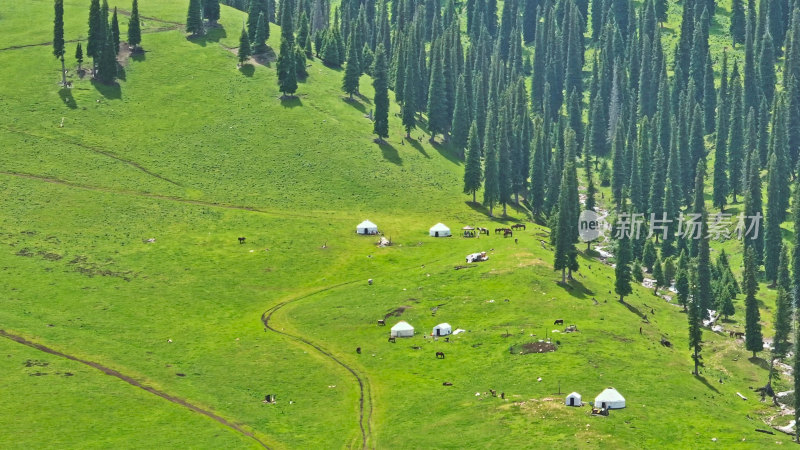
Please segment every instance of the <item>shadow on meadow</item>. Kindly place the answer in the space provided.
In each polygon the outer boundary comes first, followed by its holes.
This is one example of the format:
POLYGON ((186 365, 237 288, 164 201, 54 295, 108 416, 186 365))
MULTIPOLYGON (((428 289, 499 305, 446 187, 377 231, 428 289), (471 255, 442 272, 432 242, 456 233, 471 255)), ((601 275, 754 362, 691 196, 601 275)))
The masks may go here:
POLYGON ((146 51, 142 49, 140 49, 136 51, 131 53, 130 57, 133 61, 140 62, 144 62, 146 59, 146 51))
POLYGON ((283 95, 279 97, 279 99, 282 107, 287 108, 292 108, 299 107, 303 105, 301 100, 298 96, 294 95, 288 96, 283 95))
POLYGON ((403 165, 402 161, 396 148, 389 143, 385 141, 383 142, 376 142, 380 148, 384 159, 397 165, 403 165))
POLYGON ((218 43, 222 39, 228 37, 225 28, 221 25, 216 25, 218 26, 208 28, 205 34, 200 36, 196 36, 188 35, 186 38, 188 41, 201 46, 204 47, 208 45, 208 43, 218 43))
POLYGON ((367 114, 366 106, 359 100, 358 96, 351 98, 346 96, 341 99, 349 105, 356 109, 363 114, 367 114))
POLYGON ((67 107, 71 109, 77 109, 77 104, 72 94, 72 90, 69 88, 61 88, 59 91, 59 95, 62 100, 67 107))
POLYGON ((404 139, 410 143, 410 145, 426 158, 429 159, 431 158, 429 154, 425 151, 424 147, 422 146, 420 142, 412 137, 411 139, 404 139))
POLYGON ((110 85, 94 80, 91 81, 91 82, 95 89, 105 98, 111 100, 113 99, 118 100, 122 98, 121 87, 118 83, 114 83, 110 85))
POLYGON ((705 377, 700 375, 696 375, 695 378, 700 381, 707 387, 714 392, 718 394, 720 393, 718 389, 709 383, 709 382, 705 377))
POLYGON ((247 77, 253 77, 255 71, 255 67, 252 64, 246 63, 245 64, 239 67, 238 69, 240 73, 247 77))

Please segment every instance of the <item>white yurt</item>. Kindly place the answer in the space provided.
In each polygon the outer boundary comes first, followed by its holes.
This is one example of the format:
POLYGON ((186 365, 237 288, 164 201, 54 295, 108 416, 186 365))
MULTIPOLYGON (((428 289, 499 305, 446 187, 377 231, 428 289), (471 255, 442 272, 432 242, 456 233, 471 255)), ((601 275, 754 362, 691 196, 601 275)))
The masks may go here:
POLYGON ((390 337, 413 337, 414 333, 414 329, 411 325, 404 321, 400 321, 395 325, 391 328, 391 332, 390 337))
POLYGON ((452 328, 450 324, 446 323, 441 323, 434 327, 432 333, 433 336, 446 336, 451 334, 452 332, 452 328))
POLYGON ((430 228, 429 232, 431 237, 447 237, 451 236, 451 232, 449 228, 445 225, 441 223, 437 223, 437 224, 430 228))
POLYGON ((378 233, 378 229, 377 225, 372 222, 368 220, 365 220, 357 226, 356 233, 364 235, 373 235, 378 233))
POLYGON ((609 387, 602 392, 595 398, 594 405, 595 408, 621 409, 625 407, 625 399, 617 390, 612 387, 609 387))
POLYGON ((582 398, 580 394, 576 392, 572 392, 566 397, 565 404, 568 406, 582 406, 582 398))

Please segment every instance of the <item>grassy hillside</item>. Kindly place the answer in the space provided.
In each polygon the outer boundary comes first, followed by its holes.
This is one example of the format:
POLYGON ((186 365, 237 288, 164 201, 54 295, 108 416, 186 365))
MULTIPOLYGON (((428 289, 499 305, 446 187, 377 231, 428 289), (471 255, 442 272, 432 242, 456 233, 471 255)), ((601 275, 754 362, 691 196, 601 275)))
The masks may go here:
MULTIPOLYGON (((440 220, 457 232, 464 224, 497 227, 461 193, 462 162, 447 149, 422 142, 402 145, 400 119, 391 115, 389 145, 373 144, 368 114, 372 92, 369 77, 362 78, 362 96, 356 104, 342 101, 340 72, 313 61, 296 101, 279 101, 274 66, 239 71, 231 48, 237 45, 243 14, 223 6, 221 25, 202 40, 187 40, 181 28, 188 0, 142 1, 145 55, 125 62, 125 76, 114 89, 69 74, 73 90, 58 89, 60 64, 51 56, 51 1, 0 4, 0 67, 0 99, 10 113, 0 127, 0 187, 6 200, 0 213, 0 329, 74 358, 102 365, 170 397, 160 396, 74 360, 2 338, 0 406, 16 413, 0 415, 0 430, 12 447, 258 447, 260 442, 275 448, 552 447, 730 446, 743 440, 761 446, 789 439, 754 432, 772 412, 748 387, 764 385, 764 360, 749 360, 740 342, 705 331, 703 378, 692 377, 684 313, 639 286, 624 306, 611 296, 613 269, 586 256, 578 279, 568 289, 557 284, 546 229, 531 224, 511 240, 498 237, 432 239, 426 230, 440 220), (601 419, 562 405, 563 393, 577 390, 589 402, 606 386, 615 386, 628 400, 628 408, 601 419), (391 344, 375 321, 385 317, 389 326, 401 318, 416 326, 417 336, 391 344), (354 236, 354 226, 366 217, 375 222, 395 244, 377 249, 374 238, 354 236), (508 348, 546 338, 560 343, 556 353, 512 355, 508 348), (421 338, 440 321, 468 330, 446 342, 421 338), (490 260, 470 269, 454 270, 468 252, 489 250, 490 260), (579 326, 579 334, 556 333, 555 318, 579 326), (261 403, 266 394, 277 394, 277 404, 261 403), (675 344, 671 350, 658 344, 663 335, 675 344), (487 394, 490 388, 505 393, 505 401, 487 394)), ((85 37, 87 1, 66 0, 68 40, 85 37)), ((273 26, 269 45, 277 49, 278 28, 273 26)), ((508 223, 526 220, 522 213, 512 211, 508 223)))

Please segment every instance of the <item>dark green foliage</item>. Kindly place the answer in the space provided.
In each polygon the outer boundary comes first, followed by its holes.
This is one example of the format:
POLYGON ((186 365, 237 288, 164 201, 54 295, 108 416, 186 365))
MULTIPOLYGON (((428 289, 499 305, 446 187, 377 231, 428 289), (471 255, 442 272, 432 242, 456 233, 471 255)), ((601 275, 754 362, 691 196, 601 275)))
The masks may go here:
POLYGON ((753 222, 763 225, 763 223, 762 194, 760 172, 757 162, 758 159, 757 150, 753 150, 749 159, 750 163, 748 169, 748 191, 746 192, 745 201, 746 230, 752 227, 753 231, 750 235, 743 236, 745 247, 752 248, 754 261, 757 266, 762 264, 763 259, 763 232, 759 226, 758 233, 755 233, 756 226, 753 222))
POLYGON ((732 38, 733 45, 744 43, 746 34, 746 24, 745 9, 743 0, 732 0, 731 7, 730 26, 729 30, 732 38))
POLYGON ((763 341, 760 320, 760 314, 756 297, 756 293, 758 289, 757 276, 758 265, 756 259, 753 249, 748 247, 745 252, 744 263, 743 286, 744 293, 746 297, 745 300, 746 315, 745 330, 746 335, 745 344, 747 350, 753 352, 754 358, 756 353, 763 350, 763 341))
POLYGON ((768 104, 772 104, 774 97, 776 80, 775 65, 775 45, 774 47, 772 36, 767 32, 761 40, 761 45, 759 61, 760 74, 760 83, 761 91, 768 104))
POLYGON ((685 311, 687 310, 690 291, 690 270, 687 256, 684 251, 679 259, 678 270, 676 276, 676 287, 678 303, 683 306, 685 311))
POLYGON ((257 55, 266 53, 268 51, 268 47, 266 43, 268 35, 268 24, 265 15, 262 13, 260 13, 257 22, 257 26, 254 40, 252 43, 252 53, 257 55))
POLYGON ((658 290, 660 287, 664 287, 668 284, 664 274, 663 266, 661 261, 657 260, 654 264, 652 274, 655 281, 654 286, 654 291, 657 296, 658 290))
POLYGON ((447 115, 447 107, 446 102, 442 100, 446 98, 444 73, 442 67, 442 57, 437 57, 432 61, 430 83, 428 91, 428 100, 426 109, 429 123, 428 124, 432 142, 437 134, 446 132, 448 126, 447 115))
POLYGON ((742 165, 745 154, 744 130, 745 126, 742 101, 742 89, 738 71, 737 64, 734 63, 733 71, 731 77, 729 135, 727 141, 727 148, 728 152, 727 159, 728 176, 729 176, 728 192, 733 195, 733 202, 736 203, 736 196, 742 192, 741 187, 741 181, 743 176, 742 165))
POLYGON ((110 31, 109 29, 106 34, 106 41, 98 60, 95 78, 105 84, 113 84, 117 75, 117 67, 116 52, 114 52, 112 38, 110 31))
MULTIPOLYGON (((406 64, 406 72, 404 78, 405 85, 403 90, 406 96, 406 100, 403 102, 402 109, 402 122, 406 132, 406 138, 410 139, 410 132, 416 125, 417 97, 417 90, 420 89, 415 75, 416 75, 414 64, 406 64)), ((480 159, 478 163, 480 166, 480 159)))
POLYGON ((382 44, 379 44, 375 53, 375 59, 372 70, 373 76, 373 86, 375 95, 373 103, 375 107, 375 115, 373 125, 373 132, 378 136, 378 140, 381 144, 384 138, 388 138, 388 113, 389 107, 388 84, 388 72, 386 52, 382 44))
POLYGON ((493 102, 487 112, 486 125, 486 129, 483 141, 484 145, 483 149, 484 159, 484 190, 483 205, 488 207, 490 212, 490 216, 493 216, 493 209, 494 205, 499 199, 498 160, 498 154, 495 124, 495 110, 493 102))
POLYGON ((199 36, 204 34, 205 32, 202 15, 202 9, 201 0, 190 0, 187 14, 186 25, 186 32, 190 32, 192 36, 199 36))
POLYGON ((119 49, 120 41, 120 32, 117 13, 117 9, 115 6, 114 8, 111 21, 111 25, 110 29, 112 38, 112 42, 115 53, 118 53, 119 49))
POLYGON ((464 194, 472 194, 474 204, 476 201, 476 192, 481 188, 482 180, 481 155, 481 151, 476 122, 473 122, 470 127, 466 157, 464 179, 464 194))
POLYGON ((240 38, 240 43, 238 51, 238 57, 239 65, 241 66, 250 59, 251 55, 251 47, 249 39, 248 34, 244 26, 243 25, 242 32, 240 38))
POLYGON ((615 292, 619 297, 620 302, 624 302, 624 297, 632 293, 631 283, 632 279, 631 267, 630 266, 632 261, 631 240, 630 236, 623 236, 618 239, 618 243, 616 256, 615 279, 615 292))
POLYGON ((306 61, 307 63, 305 52, 300 46, 296 45, 295 44, 294 61, 296 74, 297 78, 304 78, 308 75, 306 67, 306 61))
POLYGON ((645 244, 643 252, 642 260, 642 264, 644 265, 648 272, 652 272, 655 264, 658 259, 658 255, 654 244, 652 240, 648 240, 645 244))
MULTIPOLYGON (((783 284, 779 284, 777 292, 776 307, 774 318, 774 325, 775 334, 773 340, 773 358, 784 358, 790 349, 789 337, 792 326, 792 302, 790 293, 783 284)), ((780 271, 788 275, 788 252, 784 249, 780 254, 780 271)))
POLYGON ((211 25, 216 25, 216 24, 220 17, 220 5, 219 0, 203 0, 203 14, 204 18, 208 20, 211 25))
POLYGON ((692 357, 694 364, 694 369, 693 374, 699 377, 699 367, 701 358, 700 353, 702 349, 702 322, 704 314, 700 299, 700 295, 697 291, 695 283, 695 289, 693 292, 691 301, 689 303, 688 315, 689 327, 689 347, 692 351, 692 357))
POLYGON ((87 55, 96 61, 99 57, 105 44, 106 36, 106 24, 102 16, 99 0, 92 0, 90 4, 88 37, 87 44, 87 55))
POLYGON ((62 86, 66 86, 66 71, 64 58, 65 52, 64 29, 64 24, 63 15, 64 11, 63 4, 63 0, 55 0, 54 5, 54 13, 53 44, 53 55, 60 60, 62 67, 61 71, 62 77, 62 86))
POLYGON ((354 34, 351 34, 348 47, 346 65, 342 83, 342 90, 352 99, 353 95, 359 91, 359 83, 361 72, 360 63, 358 58, 359 48, 358 48, 354 38, 354 34))
POLYGON ((75 57, 76 61, 78 64, 78 70, 82 70, 81 67, 82 64, 84 59, 83 51, 81 43, 79 42, 76 46, 75 57))
POLYGON ((460 75, 458 79, 455 95, 455 101, 452 124, 450 128, 452 133, 451 140, 454 148, 461 150, 466 148, 468 141, 468 136, 470 124, 469 109, 467 106, 467 93, 464 76, 460 75))
POLYGON ((128 27, 128 45, 133 49, 138 49, 138 47, 141 43, 141 27, 138 9, 138 0, 133 0, 131 12, 128 27))
POLYGON ((577 270, 577 251, 573 245, 577 240, 578 206, 577 193, 577 181, 574 156, 575 136, 571 130, 567 130, 565 139, 567 147, 573 149, 566 152, 573 157, 566 159, 562 173, 557 210, 557 222, 555 228, 551 230, 555 249, 554 264, 554 270, 561 270, 562 276, 561 282, 566 283, 566 270, 572 271, 577 270))
POLYGON ((276 67, 278 78, 279 91, 282 93, 282 97, 291 96, 297 91, 297 78, 294 47, 292 43, 286 36, 281 36, 280 53, 277 60, 276 67))

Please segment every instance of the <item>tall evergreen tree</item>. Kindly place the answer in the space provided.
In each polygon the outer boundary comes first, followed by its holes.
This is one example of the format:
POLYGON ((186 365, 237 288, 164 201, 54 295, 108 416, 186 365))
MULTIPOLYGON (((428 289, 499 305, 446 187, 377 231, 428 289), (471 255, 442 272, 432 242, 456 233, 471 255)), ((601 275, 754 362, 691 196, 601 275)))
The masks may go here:
MULTIPOLYGON (((701 358, 700 353, 702 349, 702 329, 703 311, 699 293, 695 290, 689 303, 688 319, 689 321, 689 347, 693 352, 692 357, 694 364, 694 369, 693 374, 699 377, 699 367, 701 358)), ((698 285, 695 283, 695 287, 698 285)))
POLYGON ((484 148, 483 152, 484 156, 484 192, 483 205, 489 208, 489 216, 493 217, 493 208, 499 199, 498 160, 498 155, 495 120, 494 103, 491 103, 487 113, 486 126, 483 142, 484 148))
POLYGON ((107 30, 105 44, 99 56, 95 78, 106 84, 112 84, 117 76, 117 66, 116 53, 114 52, 112 38, 110 30, 107 30))
POLYGON ((746 22, 745 9, 743 0, 732 0, 731 5, 730 25, 729 29, 732 39, 733 46, 745 43, 746 29, 746 22))
POLYGON ((745 333, 745 345, 747 350, 753 352, 753 357, 756 358, 756 353, 763 350, 763 341, 760 320, 760 314, 756 297, 756 293, 758 288, 756 276, 758 268, 756 257, 752 248, 747 248, 745 252, 744 264, 743 289, 746 296, 745 301, 746 314, 745 333))
POLYGON ((455 148, 461 150, 465 149, 468 143, 468 137, 470 122, 466 84, 462 73, 458 78, 455 96, 455 101, 452 124, 451 123, 452 143, 455 148))
POLYGON ((474 120, 470 127, 468 141, 465 166, 464 183, 464 194, 472 194, 473 198, 473 203, 476 203, 476 192, 481 188, 482 182, 481 153, 480 143, 476 124, 474 120))
POLYGON ((216 26, 217 22, 220 17, 220 5, 219 0, 203 0, 203 15, 209 22, 210 26, 216 26))
POLYGON ((743 175, 742 168, 742 161, 745 155, 744 146, 744 136, 743 134, 745 122, 743 120, 742 89, 736 62, 734 62, 733 71, 731 77, 730 105, 729 135, 727 141, 727 147, 728 151, 727 160, 728 175, 730 182, 728 186, 730 194, 733 196, 733 203, 736 203, 736 195, 742 192, 740 188, 743 175))
POLYGON ((435 136, 441 133, 445 133, 447 129, 447 106, 443 99, 446 96, 444 74, 442 68, 442 57, 437 57, 432 61, 430 83, 428 93, 427 113, 429 122, 430 142, 434 142, 435 136))
POLYGON ((66 86, 66 70, 64 57, 65 53, 64 26, 63 13, 64 13, 63 0, 55 0, 54 5, 54 11, 53 46, 53 55, 61 61, 62 86, 66 86))
POLYGON ((372 69, 373 75, 373 86, 375 94, 374 100, 375 110, 375 114, 373 126, 373 132, 378 136, 377 141, 382 144, 388 136, 388 113, 389 107, 388 84, 388 72, 386 52, 381 42, 376 49, 375 58, 372 69))
POLYGON ((266 53, 269 50, 266 42, 268 38, 268 22, 263 12, 258 16, 255 38, 252 44, 252 53, 257 55, 266 53))
POLYGON ((632 259, 631 240, 631 236, 626 235, 619 238, 617 242, 618 243, 616 259, 615 276, 615 291, 619 298, 619 302, 624 302, 624 297, 632 293, 631 283, 632 279, 631 265, 632 259))
POLYGON ((187 14, 186 25, 186 32, 190 32, 192 36, 199 36, 204 34, 205 32, 203 21, 201 0, 190 0, 187 14))
POLYGON ((359 92, 359 82, 361 73, 361 69, 359 59, 359 49, 356 42, 354 33, 350 35, 347 53, 347 57, 345 70, 342 83, 342 89, 349 97, 352 101, 353 94, 359 92))
POLYGON ((243 64, 250 60, 251 54, 251 47, 247 31, 243 25, 241 36, 240 34, 240 43, 238 51, 238 59, 240 68, 243 64))
POLYGON ((112 37, 112 42, 115 53, 118 53, 119 49, 120 41, 120 32, 118 20, 117 9, 115 6, 114 8, 111 21, 111 29, 110 29, 112 37))
POLYGON ((777 282, 779 261, 782 245, 782 234, 780 225, 783 220, 781 212, 781 196, 784 195, 781 177, 777 176, 782 169, 778 165, 778 160, 776 154, 772 153, 769 159, 768 174, 767 199, 766 224, 764 232, 764 267, 766 279, 772 282, 774 288, 777 282))
MULTIPOLYGON (((417 74, 415 70, 415 64, 409 62, 406 66, 406 72, 404 78, 404 87, 403 91, 405 95, 405 100, 402 106, 402 122, 406 132, 406 138, 411 140, 410 132, 416 125, 416 111, 419 109, 417 105, 417 90, 421 89, 418 83, 417 74)), ((478 163, 480 166, 480 159, 478 163)))
POLYGON ((134 51, 138 51, 141 40, 141 28, 138 7, 138 0, 133 0, 131 12, 128 27, 128 46, 134 51))
POLYGON ((106 25, 102 16, 99 0, 92 0, 90 4, 89 19, 89 25, 87 45, 87 55, 93 59, 93 69, 96 69, 97 63, 105 44, 106 34, 105 29, 106 25))
POLYGON ((78 64, 78 71, 82 71, 82 67, 81 66, 83 62, 84 59, 82 46, 80 42, 76 45, 75 57, 76 61, 78 64))

